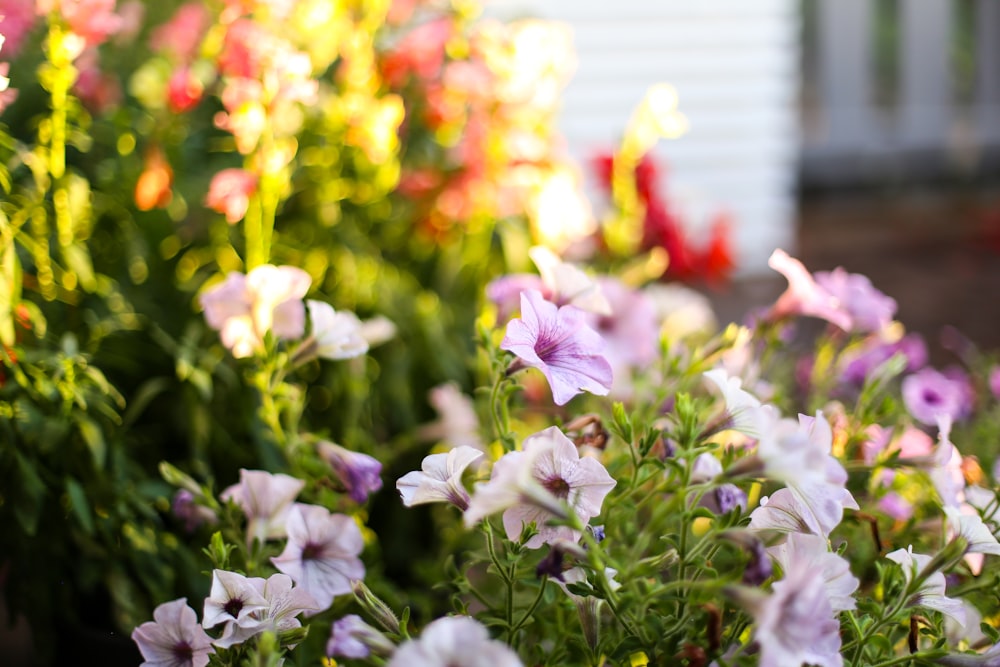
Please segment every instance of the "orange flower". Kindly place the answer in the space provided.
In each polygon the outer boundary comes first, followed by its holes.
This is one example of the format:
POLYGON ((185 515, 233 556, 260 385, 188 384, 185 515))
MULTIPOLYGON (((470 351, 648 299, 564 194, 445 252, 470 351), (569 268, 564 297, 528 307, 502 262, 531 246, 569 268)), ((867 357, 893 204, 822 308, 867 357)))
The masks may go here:
POLYGON ((153 209, 166 207, 172 199, 172 191, 173 171, 159 147, 155 146, 146 152, 144 168, 137 181, 134 196, 137 207, 142 211, 148 211, 153 209))

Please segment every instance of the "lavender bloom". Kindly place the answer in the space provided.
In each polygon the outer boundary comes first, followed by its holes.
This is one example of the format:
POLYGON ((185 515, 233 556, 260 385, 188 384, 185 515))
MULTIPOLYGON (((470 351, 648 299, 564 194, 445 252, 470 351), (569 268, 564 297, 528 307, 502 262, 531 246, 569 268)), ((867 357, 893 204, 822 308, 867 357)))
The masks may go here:
POLYGON ((767 556, 763 543, 759 539, 754 539, 746 546, 750 555, 750 559, 743 573, 742 582, 747 585, 758 586, 772 576, 773 570, 770 560, 767 556))
POLYGON ((247 580, 265 602, 263 607, 250 612, 246 620, 240 623, 229 622, 225 627, 222 636, 214 642, 216 646, 227 648, 245 641, 265 631, 280 633, 302 627, 297 615, 319 611, 318 605, 311 595, 301 586, 295 587, 291 579, 287 574, 272 574, 268 579, 258 578, 251 578, 247 580))
POLYGON ((469 495, 461 481, 463 473, 472 462, 482 457, 482 451, 466 446, 460 446, 445 453, 426 456, 422 463, 422 470, 408 473, 398 480, 396 485, 405 506, 410 507, 420 504, 439 502, 448 502, 464 511, 469 507, 469 495))
POLYGON ((500 347, 517 355, 518 359, 512 367, 515 371, 518 365, 539 368, 548 381, 556 404, 563 405, 580 392, 587 391, 599 395, 605 395, 610 391, 613 375, 611 367, 604 355, 605 343, 598 334, 585 323, 585 313, 571 305, 560 308, 544 299, 537 290, 527 290, 521 294, 521 318, 510 320, 500 347))
POLYGON ((486 297, 498 307, 497 322, 506 322, 518 310, 521 294, 528 290, 535 290, 540 292, 544 298, 552 298, 552 291, 546 287, 540 277, 532 274, 511 274, 493 280, 486 287, 486 297))
POLYGON ((153 612, 154 621, 144 623, 133 631, 131 637, 138 647, 145 660, 140 667, 205 667, 209 662, 209 655, 215 652, 211 644, 211 639, 198 623, 196 612, 188 605, 185 597, 159 605, 153 612))
MULTIPOLYGON (((610 310, 605 315, 593 315, 589 318, 591 325, 607 343, 607 357, 611 365, 615 379, 626 380, 628 371, 633 368, 641 368, 648 365, 656 357, 659 335, 656 313, 650 300, 644 293, 630 288, 620 281, 612 278, 603 278, 597 283, 610 302, 610 310)), ((617 391, 628 387, 616 387, 617 391)))
POLYGON ((360 504, 365 502, 370 494, 382 488, 382 482, 380 475, 382 465, 377 459, 361 453, 353 452, 333 443, 322 441, 317 444, 319 454, 332 468, 335 474, 348 493, 352 500, 360 504))
POLYGON ((270 560, 278 570, 288 575, 316 600, 320 612, 330 607, 335 596, 351 592, 351 581, 363 579, 365 572, 364 565, 358 557, 364 546, 361 530, 351 517, 339 514, 332 514, 322 507, 311 505, 295 505, 289 515, 287 525, 289 539, 283 552, 270 560))
POLYGON ((465 667, 524 667, 514 652, 501 642, 490 639, 488 632, 479 622, 468 616, 455 616, 437 619, 424 629, 419 639, 406 641, 397 649, 387 667, 440 667, 444 665, 461 665, 465 667))
POLYGON ((295 498, 304 486, 306 482, 284 474, 272 474, 268 472, 240 469, 240 483, 227 488, 221 495, 222 500, 235 502, 242 508, 248 520, 247 543, 255 539, 262 541, 285 537, 285 522, 295 498))
POLYGON ((884 330, 892 321, 897 309, 896 301, 874 288, 869 278, 860 274, 849 274, 841 266, 829 272, 817 272, 814 276, 817 285, 835 297, 851 318, 853 331, 876 332, 884 330))
POLYGON ((788 287, 764 317, 768 319, 776 320, 791 315, 808 315, 828 321, 846 331, 850 331, 853 323, 850 315, 843 307, 839 299, 829 291, 817 284, 813 277, 801 262, 791 257, 784 250, 776 249, 768 260, 768 266, 784 275, 788 282, 788 287))
POLYGON ((717 487, 707 494, 701 499, 700 506, 705 507, 716 514, 725 514, 733 510, 738 507, 742 510, 746 510, 748 503, 748 498, 745 492, 737 486, 730 483, 726 483, 717 487))
POLYGON ((820 573, 832 610, 836 612, 856 609, 854 594, 860 582, 850 571, 848 562, 837 554, 829 551, 826 539, 816 535, 793 533, 788 535, 783 543, 767 548, 768 552, 786 573, 798 567, 820 573))
POLYGON ((364 622, 359 615, 350 614, 334 622, 331 629, 331 634, 326 647, 326 655, 330 657, 339 657, 355 659, 363 659, 369 657, 373 650, 379 654, 386 655, 391 654, 395 647, 380 631, 364 622))
POLYGON ((551 427, 524 439, 523 451, 509 452, 495 463, 490 482, 478 483, 465 514, 465 525, 471 526, 490 514, 503 511, 503 524, 509 540, 517 540, 524 525, 535 522, 538 532, 525 543, 526 548, 538 548, 559 538, 576 541, 580 534, 567 526, 547 526, 549 519, 568 517, 564 504, 569 505, 583 524, 600 513, 603 501, 616 483, 599 461, 590 457, 580 458, 577 448, 557 427, 551 427))
POLYGON ((954 421, 966 417, 971 411, 971 392, 966 378, 953 372, 951 377, 932 368, 926 368, 903 379, 902 386, 902 394, 905 406, 912 416, 923 424, 934 425, 939 415, 945 415, 954 421))
POLYGON ((924 367, 927 363, 928 355, 926 344, 920 334, 908 334, 898 341, 891 343, 877 342, 873 345, 867 347, 854 356, 847 359, 843 366, 841 377, 842 381, 848 384, 859 387, 863 385, 873 371, 896 354, 902 354, 906 357, 907 363, 905 370, 912 373, 924 367))
MULTIPOLYGON (((249 618, 250 614, 267 608, 268 604, 258 587, 254 585, 254 581, 238 573, 215 569, 213 573, 213 577, 210 595, 205 601, 202 624, 206 629, 212 628, 221 623, 233 623, 240 626, 257 624, 249 618)), ((259 578, 259 583, 263 584, 264 580, 259 578)))
POLYGON ((214 524, 217 520, 215 513, 210 509, 196 503, 194 494, 186 489, 179 489, 174 495, 171 506, 171 511, 175 517, 183 522, 185 531, 192 532, 205 523, 214 524))
POLYGON ((436 386, 429 393, 428 400, 439 415, 439 419, 425 425, 419 430, 419 437, 429 440, 440 440, 452 447, 466 446, 477 449, 484 449, 479 432, 479 421, 473 401, 461 391, 457 384, 452 382, 436 386))
POLYGON ((773 593, 762 601, 751 602, 748 606, 756 622, 755 638, 760 647, 761 658, 758 664, 762 667, 784 667, 807 664, 823 667, 839 667, 844 663, 840 653, 841 641, 839 624, 826 591, 823 578, 820 573, 799 563, 793 563, 783 579, 773 584, 773 593))
POLYGON ((995 366, 991 371, 989 375, 988 382, 991 393, 995 399, 1000 400, 1000 366, 995 366))
MULTIPOLYGON (((911 602, 911 606, 921 606, 939 611, 953 618, 961 625, 965 624, 965 614, 964 605, 960 600, 949 598, 945 595, 946 585, 945 575, 938 571, 931 574, 923 582, 911 602)), ((914 554, 911 546, 906 549, 901 549, 885 554, 887 558, 899 564, 902 568, 906 581, 909 582, 931 562, 932 556, 922 554, 914 554)))

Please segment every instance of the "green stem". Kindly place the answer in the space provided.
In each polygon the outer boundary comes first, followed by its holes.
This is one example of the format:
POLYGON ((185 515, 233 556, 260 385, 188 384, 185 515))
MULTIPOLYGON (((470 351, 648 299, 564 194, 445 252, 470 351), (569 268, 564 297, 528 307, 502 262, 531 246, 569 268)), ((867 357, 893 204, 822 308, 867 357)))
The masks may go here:
POLYGON ((538 593, 530 606, 511 631, 512 635, 516 634, 527 622, 533 614, 543 597, 548 581, 548 576, 543 576, 538 593))

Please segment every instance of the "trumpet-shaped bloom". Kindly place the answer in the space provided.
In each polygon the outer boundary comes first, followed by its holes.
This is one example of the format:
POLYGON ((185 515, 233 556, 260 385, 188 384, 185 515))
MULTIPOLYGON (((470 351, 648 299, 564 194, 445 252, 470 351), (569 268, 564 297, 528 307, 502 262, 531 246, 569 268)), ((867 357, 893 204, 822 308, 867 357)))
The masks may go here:
POLYGON ((355 314, 347 311, 335 311, 333 307, 324 302, 310 300, 306 301, 311 325, 310 341, 305 342, 304 347, 314 343, 316 356, 327 359, 336 360, 357 357, 368 351, 369 344, 362 334, 362 323, 355 314))
POLYGON ((430 440, 440 440, 452 447, 466 446, 482 450, 482 442, 479 432, 479 422, 473 401, 461 391, 457 384, 452 382, 437 386, 430 391, 428 401, 440 415, 438 419, 423 426, 420 430, 420 437, 430 440))
POLYGON ((828 290, 817 283, 813 277, 800 261, 791 257, 784 250, 776 249, 768 260, 768 265, 783 275, 788 281, 788 287, 771 308, 768 317, 779 318, 791 315, 808 315, 828 321, 846 331, 851 331, 853 320, 838 298, 828 290))
POLYGON ((603 501, 616 483, 599 461, 590 457, 581 458, 575 445, 555 426, 525 438, 522 451, 509 452, 495 463, 490 482, 477 484, 465 517, 466 525, 472 525, 485 516, 502 511, 504 528, 509 539, 517 540, 526 524, 535 523, 538 532, 524 544, 529 548, 538 548, 557 539, 579 540, 579 533, 567 526, 547 526, 550 519, 567 517, 563 503, 569 506, 583 523, 600 514, 603 501))
MULTIPOLYGON (((910 602, 911 606, 920 606, 939 611, 951 617, 960 624, 964 626, 966 620, 964 606, 961 600, 950 598, 945 595, 946 583, 944 574, 937 570, 926 578, 910 602)), ((886 554, 887 558, 899 564, 902 568, 907 584, 930 563, 933 558, 929 555, 913 553, 911 546, 906 549, 899 549, 886 554)))
POLYGON ((763 406, 758 398, 749 392, 742 388, 742 379, 737 376, 731 376, 723 367, 704 372, 704 377, 717 386, 723 396, 726 406, 727 418, 724 428, 734 430, 755 439, 760 438, 767 419, 765 413, 773 409, 769 406, 763 406))
POLYGON ((332 657, 340 657, 356 659, 363 659, 368 657, 374 649, 377 653, 386 654, 392 653, 395 647, 384 635, 375 628, 368 624, 359 616, 355 614, 350 614, 339 619, 332 624, 330 637, 326 647, 326 655, 332 657))
POLYGON ((612 383, 612 369, 604 355, 605 344, 599 335, 585 323, 585 313, 572 306, 558 307, 544 299, 537 290, 527 290, 521 294, 521 318, 509 321, 501 347, 515 354, 523 364, 540 369, 548 381, 556 404, 563 405, 580 392, 587 391, 599 395, 607 395, 612 383))
POLYGON ((838 667, 842 666, 840 627, 827 593, 826 583, 821 573, 801 563, 792 563, 782 580, 774 583, 772 595, 751 605, 751 612, 756 622, 755 638, 760 647, 760 667, 788 667, 806 664, 824 667, 838 667))
POLYGON ((311 505, 295 505, 289 515, 287 525, 289 539, 283 552, 270 560, 278 570, 287 574, 317 601, 320 612, 330 607, 335 596, 351 592, 351 581, 364 579, 365 571, 364 565, 358 557, 364 545, 360 528, 350 516, 339 514, 332 514, 322 507, 311 505))
POLYGON ((240 623, 229 622, 224 629, 222 637, 214 642, 219 647, 226 648, 239 644, 256 635, 266 631, 279 633, 301 627, 301 621, 297 618, 300 614, 319 611, 318 605, 311 595, 300 586, 295 587, 290 577, 281 573, 272 575, 268 579, 258 578, 251 578, 246 581, 266 603, 253 611, 240 623))
POLYGON ((229 274, 224 282, 202 293, 200 299, 208 325, 219 331, 223 344, 238 358, 248 357, 264 349, 264 336, 270 331, 277 339, 288 340, 301 337, 305 329, 305 307, 302 300, 311 285, 311 279, 307 273, 296 267, 261 265, 246 275, 234 272, 229 274))
POLYGON ((251 614, 267 608, 268 602, 250 579, 238 573, 215 569, 213 573, 213 578, 210 595, 205 601, 202 624, 206 628, 211 628, 221 623, 233 623, 240 626, 249 624, 253 626, 257 622, 249 618, 251 614))
POLYGON ((140 667, 205 667, 210 661, 209 655, 215 652, 211 644, 211 639, 198 622, 196 613, 187 603, 185 597, 159 605, 153 612, 154 621, 144 623, 135 629, 131 635, 145 660, 140 667))
POLYGON ((856 603, 853 596, 859 585, 859 580, 851 572, 847 561, 835 553, 829 552, 826 538, 815 535, 791 533, 782 544, 767 548, 768 553, 781 567, 785 573, 799 567, 815 571, 821 574, 832 610, 836 612, 856 609, 856 603))
POLYGON ((365 502, 370 494, 382 488, 382 482, 380 475, 382 465, 376 458, 357 452, 353 452, 333 443, 323 441, 318 444, 318 451, 321 457, 329 463, 335 474, 347 491, 352 500, 359 503, 365 502))
POLYGON ((240 470, 240 483, 227 488, 221 495, 223 500, 231 500, 242 508, 248 520, 247 538, 263 541, 286 536, 285 523, 295 498, 304 486, 306 482, 284 474, 272 474, 265 471, 240 470))
POLYGON ((404 642, 393 655, 387 667, 441 667, 447 665, 461 665, 465 667, 522 667, 522 663, 514 652, 501 642, 491 639, 487 630, 478 622, 469 616, 456 616, 437 619, 425 628, 418 639, 404 642))
POLYGON ((972 395, 967 378, 961 373, 949 375, 928 367, 906 377, 902 382, 902 394, 904 404, 911 415, 920 422, 929 425, 935 425, 939 417, 946 416, 953 421, 961 419, 968 415, 972 408, 972 395))
POLYGON ((822 289, 836 298, 841 308, 846 311, 851 320, 851 327, 854 331, 867 332, 879 332, 886 328, 892 321, 897 309, 896 301, 875 288, 868 277, 860 274, 851 274, 840 266, 831 271, 817 272, 814 276, 816 284, 822 289))
POLYGON ((462 483, 461 479, 464 471, 471 463, 482 457, 483 452, 467 446, 459 446, 446 453, 429 455, 422 462, 422 470, 408 473, 398 480, 396 485, 405 506, 410 507, 420 504, 439 502, 448 502, 465 512, 469 505, 469 495, 462 483))

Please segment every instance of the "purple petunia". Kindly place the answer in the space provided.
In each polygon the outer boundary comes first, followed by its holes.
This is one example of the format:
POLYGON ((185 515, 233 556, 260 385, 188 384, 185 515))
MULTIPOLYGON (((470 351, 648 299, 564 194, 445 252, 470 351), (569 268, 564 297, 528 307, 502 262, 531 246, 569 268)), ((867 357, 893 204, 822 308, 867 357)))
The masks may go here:
POLYGON ((210 661, 209 655, 215 652, 210 639, 198 622, 196 613, 187 603, 185 597, 159 605, 153 612, 154 621, 144 623, 135 629, 131 635, 145 660, 141 665, 153 667, 205 667, 210 661))
POLYGON ((971 414, 973 397, 968 379, 960 369, 951 369, 947 372, 943 373, 931 368, 925 368, 906 377, 902 383, 902 393, 904 404, 912 416, 923 424, 935 425, 939 416, 946 415, 954 422, 971 414))
MULTIPOLYGON (((500 347, 517 355, 521 365, 539 368, 548 381, 556 404, 563 405, 579 393, 585 391, 604 396, 610 391, 613 375, 611 366, 605 355, 605 343, 598 333, 586 325, 586 313, 573 306, 558 307, 544 299, 537 290, 528 290, 521 293, 521 317, 510 321, 500 347)), ((516 361, 513 370, 518 368, 516 361)))
POLYGON ((382 488, 382 481, 380 477, 382 465, 378 460, 368 455, 348 450, 331 442, 322 441, 317 444, 317 448, 320 455, 331 467, 334 473, 353 501, 360 503, 366 502, 368 496, 382 488))

